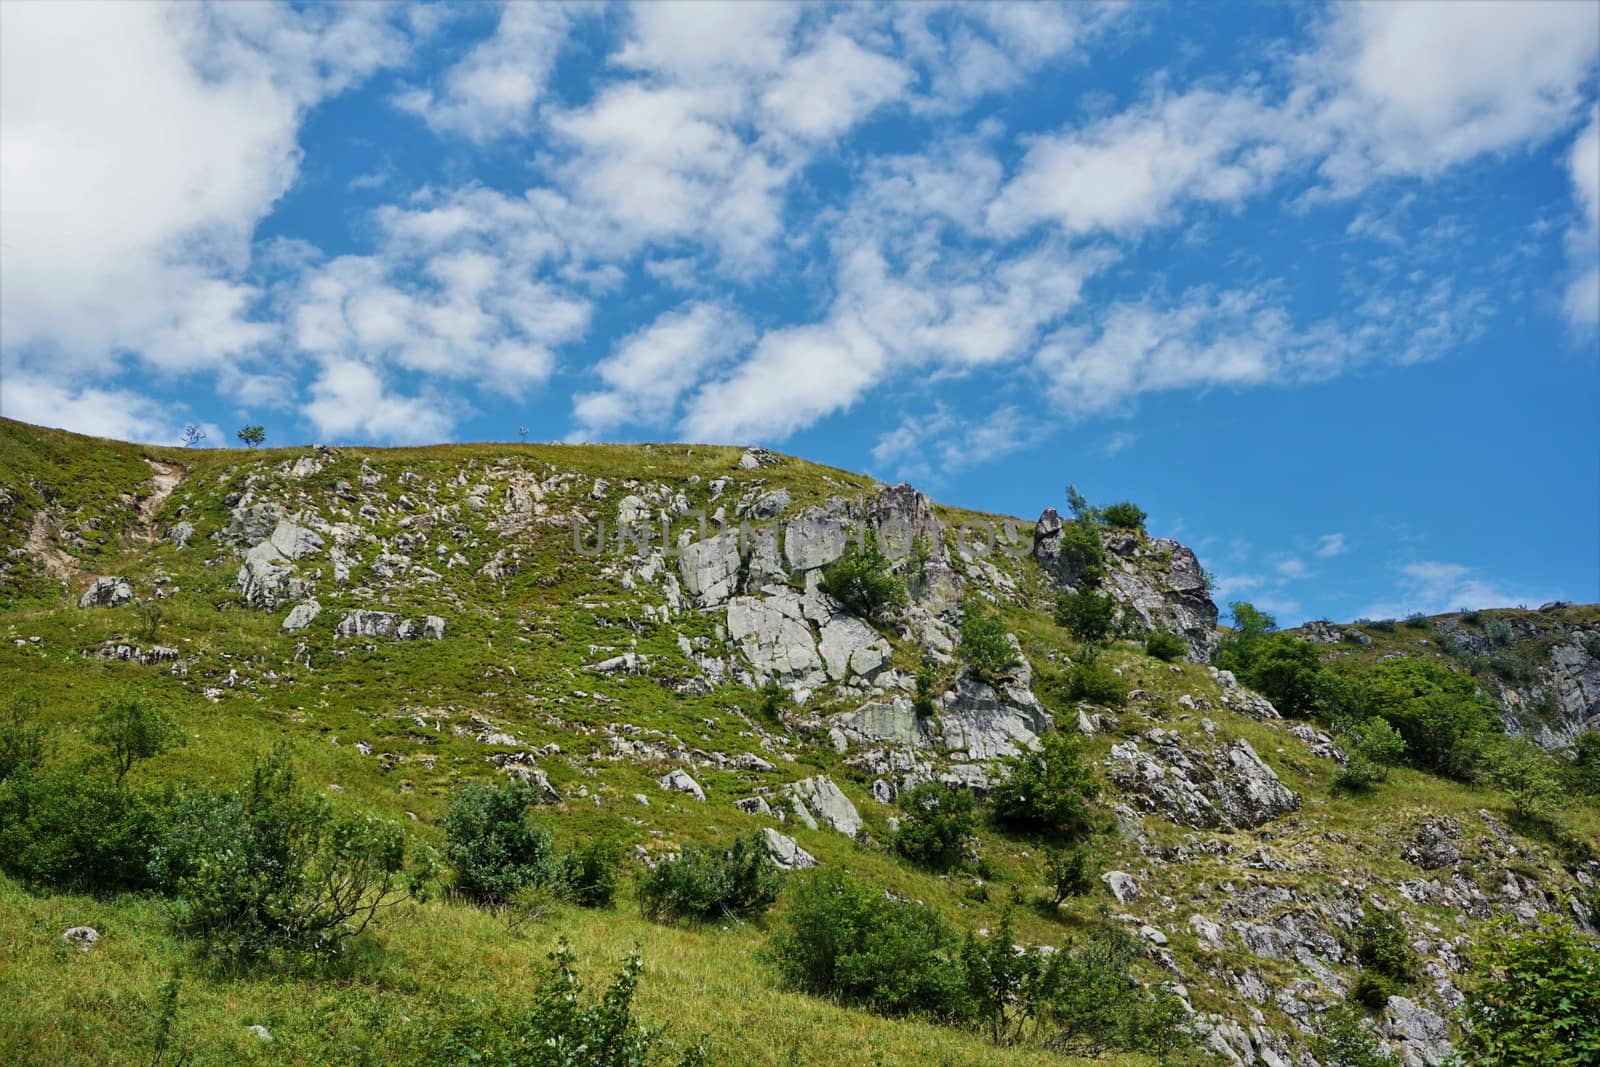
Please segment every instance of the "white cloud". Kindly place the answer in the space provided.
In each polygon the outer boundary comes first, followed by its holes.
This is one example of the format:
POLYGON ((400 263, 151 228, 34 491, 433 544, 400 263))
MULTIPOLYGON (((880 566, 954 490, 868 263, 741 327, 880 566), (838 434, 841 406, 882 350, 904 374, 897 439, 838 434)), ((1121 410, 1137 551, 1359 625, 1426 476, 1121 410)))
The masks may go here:
POLYGON ((1176 219, 1179 205, 1191 201, 1233 204, 1264 189, 1293 158, 1283 142, 1292 138, 1294 127, 1281 112, 1248 94, 1199 90, 1134 107, 1083 128, 1037 138, 1031 145, 1018 171, 989 208, 989 221, 1001 234, 1016 234, 1045 219, 1072 235, 1105 232, 1128 236, 1150 226, 1176 219))
POLYGON ((1277 573, 1285 579, 1290 580, 1297 580, 1305 578, 1310 572, 1307 566, 1303 560, 1291 557, 1280 561, 1276 566, 1277 573))
POLYGON ((333 440, 378 440, 402 443, 430 443, 446 438, 455 420, 447 402, 437 397, 397 395, 387 387, 375 369, 354 359, 336 359, 326 362, 310 386, 310 399, 303 408, 304 417, 322 434, 333 440))
POLYGON ((1137 441, 1137 435, 1133 433, 1124 431, 1119 431, 1114 433, 1106 440, 1101 449, 1102 454, 1108 458, 1113 457, 1133 446, 1137 441))
POLYGON ((723 306, 702 303, 665 313, 649 325, 624 338, 594 369, 607 388, 575 396, 574 415, 589 437, 629 424, 656 426, 671 422, 681 395, 700 382, 706 372, 741 352, 753 338, 751 328, 741 315, 723 306))
POLYGON ((1398 618, 1414 613, 1437 614, 1455 611, 1538 604, 1556 598, 1555 593, 1547 594, 1509 588, 1479 575, 1468 566, 1441 561, 1420 561, 1397 567, 1399 589, 1394 599, 1371 604, 1360 613, 1363 618, 1398 618))
POLYGON ((253 318, 260 292, 241 279, 251 261, 253 230, 297 176, 299 124, 310 105, 405 55, 405 41, 378 5, 300 10, 272 4, 81 4, 4 5, 0 15, 0 217, 5 221, 0 253, 0 321, 13 368, 64 388, 117 373, 132 357, 167 373, 213 370, 250 356, 274 336, 276 327, 253 318))
POLYGON ((815 47, 786 64, 782 76, 761 95, 761 107, 783 129, 805 138, 831 139, 858 123, 879 107, 901 96, 910 78, 910 72, 898 62, 866 49, 842 34, 830 33, 815 47))
POLYGON ((1600 6, 1556 0, 1521 0, 1515 3, 1436 4, 1428 1, 1336 4, 1319 50, 1302 60, 1303 76, 1329 94, 1317 118, 1337 139, 1321 169, 1338 191, 1352 192, 1385 175, 1432 176, 1481 155, 1515 150, 1546 139, 1569 126, 1582 103, 1600 50, 1600 6))
POLYGON ((1345 553, 1347 549, 1345 535, 1341 532, 1323 534, 1318 540, 1318 544, 1314 552, 1315 556, 1323 559, 1336 557, 1345 553))
POLYGON ((1567 234, 1568 256, 1576 276, 1568 285, 1563 305, 1568 320, 1575 326, 1592 328, 1600 324, 1600 108, 1597 107, 1587 127, 1575 141, 1568 156, 1568 165, 1575 199, 1580 209, 1580 219, 1567 234))
POLYGON ((1014 405, 1003 405, 980 419, 963 419, 941 404, 925 414, 905 417, 895 429, 879 436, 871 454, 876 465, 902 478, 935 485, 951 473, 997 461, 1026 447, 1039 434, 1039 423, 1014 405))
POLYGON ((165 406, 130 390, 66 387, 9 369, 0 375, 0 415, 39 425, 61 428, 84 434, 151 443, 175 443, 184 418, 165 406))
POLYGON ((553 2, 509 2, 503 5, 496 30, 445 73, 441 90, 411 89, 396 97, 395 104, 419 116, 435 131, 459 134, 477 142, 529 131, 536 105, 543 94, 561 48, 580 9, 553 2))

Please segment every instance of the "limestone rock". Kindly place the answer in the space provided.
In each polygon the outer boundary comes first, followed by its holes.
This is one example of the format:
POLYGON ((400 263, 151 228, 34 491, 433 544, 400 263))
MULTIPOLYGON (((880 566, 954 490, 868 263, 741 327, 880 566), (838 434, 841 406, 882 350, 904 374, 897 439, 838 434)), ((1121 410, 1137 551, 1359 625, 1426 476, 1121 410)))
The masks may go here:
POLYGON ((441 640, 444 636, 446 621, 442 616, 432 615, 425 615, 423 623, 423 637, 432 640, 441 640))
POLYGON ((346 613, 336 627, 336 635, 343 637, 387 638, 397 638, 401 637, 402 619, 397 613, 357 609, 346 613))
POLYGON ((100 938, 99 930, 89 926, 77 926, 67 929, 62 935, 62 940, 84 952, 90 951, 100 938))
POLYGON ((740 533, 736 530, 731 530, 691 544, 682 549, 679 559, 679 570, 684 590, 694 599, 696 606, 707 607, 722 604, 738 591, 738 580, 742 562, 739 543, 740 533))
POLYGON ((780 488, 760 495, 748 507, 744 513, 747 517, 759 521, 763 521, 774 518, 786 511, 792 503, 792 496, 787 489, 780 488))
POLYGON ((943 695, 940 715, 944 748, 965 752, 972 760, 991 760, 1017 753, 1036 744, 1039 737, 1052 727, 1049 715, 1029 689, 1018 683, 1003 684, 999 688, 980 679, 968 669, 963 669, 951 690, 943 695))
POLYGON ((626 529, 649 523, 652 518, 650 507, 644 500, 635 495, 629 494, 619 501, 617 512, 617 523, 619 528, 626 529))
POLYGON ((1459 826, 1454 820, 1447 817, 1424 819, 1410 841, 1401 851, 1402 858, 1426 870, 1431 870, 1453 866, 1461 861, 1463 855, 1453 842, 1459 837, 1459 826))
POLYGON ((236 585, 246 606, 263 610, 274 610, 286 601, 305 599, 311 590, 309 584, 295 576, 287 561, 272 543, 263 541, 252 548, 247 554, 236 579, 236 585))
POLYGON ((766 847, 776 866, 785 870, 809 869, 819 866, 819 861, 806 851, 792 838, 769 827, 762 830, 766 847))
POLYGON ((697 801, 705 802, 706 796, 701 786, 687 773, 680 769, 676 769, 658 779, 658 784, 663 790, 687 793, 697 801))
POLYGON ((1285 786, 1243 738, 1210 750, 1198 750, 1171 731, 1151 730, 1144 737, 1155 746, 1152 752, 1143 751, 1136 740, 1113 745, 1107 763, 1112 782, 1142 810, 1163 816, 1176 823, 1202 828, 1253 828, 1299 807, 1299 796, 1285 786))
POLYGON ((830 680, 842 680, 856 675, 871 676, 887 663, 891 654, 889 646, 882 636, 865 623, 853 616, 838 614, 829 619, 820 629, 819 652, 830 680))
POLYGON ((319 552, 323 545, 323 538, 314 531, 283 518, 275 526, 268 541, 283 558, 297 560, 319 552))
POLYGON ((127 579, 119 576, 101 576, 81 596, 78 604, 79 608, 104 607, 116 607, 130 602, 133 598, 132 586, 127 579))
POLYGON ((796 595, 790 594, 765 598, 739 597, 730 601, 727 610, 728 635, 738 645, 755 672, 757 681, 763 683, 770 679, 810 686, 823 680, 823 662, 817 651, 813 632, 796 595))
POLYGON ((864 742, 886 742, 912 748, 925 747, 931 743, 928 728, 918 715, 909 699, 901 695, 885 701, 875 701, 864 704, 852 712, 833 717, 831 721, 848 736, 864 742))
POLYGON ((880 548, 890 559, 902 559, 910 555, 919 538, 932 555, 941 555, 943 550, 940 524, 933 512, 932 502, 927 496, 905 482, 884 489, 873 498, 868 507, 869 518, 875 529, 880 548))
POLYGON ((827 566, 840 558, 844 553, 849 537, 844 521, 816 507, 810 507, 784 527, 783 546, 784 557, 790 569, 801 573, 827 566))
POLYGON ((1437 1067, 1448 1062, 1454 1051, 1449 1041, 1449 1031, 1446 1019, 1405 997, 1391 996, 1386 1003, 1384 1019, 1378 1028, 1380 1033, 1394 1040, 1404 1067, 1437 1067))
POLYGON ((1141 895, 1141 890, 1136 880, 1128 873, 1121 871, 1114 870, 1103 873, 1100 877, 1118 903, 1126 905, 1139 899, 1141 895))
POLYGON ((738 462, 740 468, 746 470, 756 470, 765 467, 777 466, 782 462, 781 458, 765 449, 757 447, 749 447, 743 453, 738 462))
POLYGON ((185 521, 181 521, 167 530, 166 540, 175 547, 181 550, 185 548, 195 533, 195 529, 192 523, 185 521))
POLYGON ((321 605, 315 600, 309 600, 295 606, 284 620, 281 627, 284 632, 295 632, 305 629, 321 613, 321 605))
POLYGON ((855 806, 832 780, 825 776, 817 776, 790 784, 788 790, 796 815, 804 824, 814 829, 821 823, 849 837, 857 837, 864 824, 855 806))
POLYGON ((270 537, 284 514, 284 508, 279 504, 271 502, 247 503, 241 502, 231 510, 229 521, 219 535, 223 541, 234 544, 256 544, 270 537))

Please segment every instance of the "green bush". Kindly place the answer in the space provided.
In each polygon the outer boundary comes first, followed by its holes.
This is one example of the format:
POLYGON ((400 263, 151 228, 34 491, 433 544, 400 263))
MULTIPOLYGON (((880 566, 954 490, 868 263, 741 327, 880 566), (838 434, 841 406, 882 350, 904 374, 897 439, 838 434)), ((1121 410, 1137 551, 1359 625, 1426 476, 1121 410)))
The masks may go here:
POLYGON ((930 666, 922 666, 915 674, 915 690, 913 700, 913 708, 917 715, 924 720, 932 718, 937 714, 937 701, 940 691, 939 678, 930 666))
POLYGON ((903 812, 892 840, 892 849, 914 862, 938 869, 947 869, 961 863, 965 844, 976 830, 975 802, 971 793, 939 782, 926 782, 900 795, 899 802, 903 812))
POLYGON ((308 790, 295 774, 287 745, 281 745, 255 764, 250 783, 243 795, 196 790, 182 797, 152 858, 152 872, 164 887, 181 898, 175 914, 180 928, 201 938, 212 956, 244 963, 277 954, 338 954, 347 939, 361 933, 382 909, 392 906, 418 887, 418 870, 407 871, 405 837, 399 825, 363 813, 338 814, 324 798, 308 790))
POLYGON ((1064 678, 1065 690, 1069 700, 1086 702, 1109 708, 1121 707, 1126 702, 1129 690, 1126 681, 1110 667, 1098 661, 1080 661, 1067 669, 1064 678))
POLYGON ((554 857, 550 833, 533 825, 528 812, 536 797, 531 788, 519 782, 508 780, 495 785, 473 782, 460 787, 453 795, 444 820, 446 839, 445 854, 456 870, 456 886, 464 895, 484 903, 503 903, 521 889, 550 879, 554 857))
POLYGON ((1086 644, 1100 644, 1113 635, 1117 605, 1112 597, 1097 592, 1086 585, 1073 592, 1060 594, 1057 599, 1054 616, 1056 624, 1065 628, 1079 641, 1086 644))
POLYGON ((1321 710, 1324 687, 1329 673, 1322 664, 1320 654, 1315 645, 1287 634, 1273 634, 1264 638, 1238 678, 1270 699, 1282 714, 1308 717, 1321 710))
POLYGON ((758 711, 761 718, 771 723, 781 723, 782 712, 790 705, 791 699, 790 692, 774 677, 759 689, 760 701, 758 711))
POLYGON ((1462 624, 1476 627, 1481 625, 1483 621, 1483 612, 1476 610, 1466 612, 1461 615, 1461 620, 1462 624))
POLYGON ((686 847, 679 856, 661 862, 642 879, 639 892, 641 910, 646 917, 661 920, 682 919, 714 921, 729 917, 749 918, 765 912, 776 901, 781 887, 780 876, 759 833, 736 838, 727 849, 686 847))
POLYGON ((613 904, 622 860, 622 846, 613 838, 599 837, 575 845, 561 856, 555 880, 557 894, 563 899, 583 907, 608 908, 613 904))
POLYGON ((0 713, 0 783, 16 775, 25 774, 42 766, 51 753, 52 734, 48 726, 40 720, 41 701, 30 692, 20 692, 13 696, 0 713))
POLYGON ((882 621, 906 606, 909 597, 903 581, 892 573, 889 560, 880 548, 875 532, 868 528, 859 540, 848 545, 842 557, 824 570, 822 587, 851 614, 874 621, 882 621))
POLYGON ((1188 647, 1185 641, 1177 635, 1166 631, 1154 631, 1146 637, 1145 648, 1148 655, 1163 662, 1176 662, 1185 658, 1188 652, 1188 647))
POLYGON ((1465 1034, 1461 1047, 1472 1063, 1488 1067, 1586 1067, 1600 1062, 1600 947, 1565 923, 1547 914, 1537 929, 1521 930, 1506 918, 1483 930, 1471 955, 1473 978, 1462 1013, 1465 1034))
POLYGON ((1424 614, 1418 612, 1407 616, 1402 621, 1402 625, 1408 628, 1423 630, 1428 630, 1432 628, 1431 620, 1424 614))
POLYGON ((1355 625, 1369 630, 1387 633, 1394 633, 1398 631, 1398 623, 1393 619, 1375 619, 1360 618, 1355 621, 1355 625))
POLYGON ((1093 830, 1093 803, 1099 792, 1093 769, 1084 757, 1082 741, 1076 735, 1055 731, 1043 736, 1036 747, 1006 758, 1002 764, 1006 775, 991 792, 991 809, 996 823, 1012 829, 1042 833, 1071 840, 1088 836, 1093 830))
POLYGON ((1389 998, 1395 991, 1395 983, 1381 975, 1373 972, 1363 971, 1357 975, 1347 991, 1346 996, 1353 1003, 1359 1004, 1368 1011, 1375 1012, 1383 1010, 1389 998))
POLYGON ((1536 673, 1532 663, 1521 655, 1509 649, 1497 649, 1487 659, 1488 668, 1505 680, 1515 685, 1526 686, 1534 680, 1536 673))
POLYGON ((1336 776, 1336 784, 1342 788, 1360 791, 1386 780, 1390 769, 1404 762, 1406 747, 1404 739, 1386 720, 1377 716, 1372 716, 1341 731, 1341 738, 1349 760, 1336 776))
POLYGON ((1497 707, 1482 694, 1472 679, 1429 659, 1397 658, 1379 662, 1361 677, 1361 689, 1368 709, 1388 721, 1404 738, 1409 760, 1415 767, 1461 780, 1472 780, 1489 743, 1503 734, 1497 707))
POLYGON ((1579 734, 1575 740, 1569 777, 1579 791, 1593 795, 1600 795, 1600 730, 1588 729, 1579 734))
POLYGON ((1490 779, 1505 792, 1512 803, 1515 815, 1523 821, 1537 824, 1549 823, 1566 802, 1566 794, 1559 766, 1551 755, 1535 744, 1523 738, 1508 738, 1486 748, 1485 761, 1490 779))
POLYGON ((960 639, 958 654, 979 676, 992 681, 1006 676, 1020 662, 1017 651, 1010 641, 1003 621, 995 614, 984 609, 974 601, 969 601, 964 609, 960 627, 960 639))
POLYGON ((1113 527, 1135 530, 1143 530, 1148 513, 1131 502, 1123 501, 1105 507, 1100 513, 1105 522, 1113 527))
POLYGON ((1261 611, 1247 601, 1236 601, 1229 604, 1232 620, 1232 629, 1220 639, 1213 653, 1213 663, 1220 668, 1232 671, 1238 678, 1244 678, 1265 638, 1277 631, 1277 623, 1273 616, 1261 611))
POLYGON ((1511 643, 1514 636, 1514 632, 1509 620, 1499 616, 1488 619, 1483 628, 1485 635, 1496 645, 1505 646, 1511 643))
POLYGON ((1582 646, 1587 655, 1595 659, 1600 660, 1600 634, 1592 634, 1583 639, 1582 646))
MULTIPOLYGON (((564 938, 550 954, 552 973, 539 984, 526 1011, 464 1014, 420 1036, 408 1061, 421 1064, 473 1064, 482 1067, 646 1067, 666 1063, 672 1056, 662 1045, 665 1027, 650 1027, 636 1018, 633 1003, 644 967, 638 952, 631 954, 605 992, 598 999, 587 995, 571 949, 564 938)), ((683 1050, 675 1061, 678 1067, 701 1067, 707 1060, 699 1045, 683 1050)))
POLYGON ((1070 896, 1085 896, 1092 890, 1095 884, 1095 873, 1088 848, 1080 843, 1061 849, 1048 849, 1045 853, 1045 875, 1052 894, 1049 902, 1053 908, 1058 907, 1070 896))
POLYGON ((1417 978, 1419 962, 1402 923, 1394 914, 1370 907, 1355 929, 1356 958, 1364 968, 1390 981, 1404 984, 1417 978))
POLYGON ((1060 539, 1060 559, 1064 566, 1066 577, 1075 584, 1096 586, 1104 579, 1106 556, 1098 522, 1080 520, 1063 524, 1060 539))
POLYGON ((171 718, 146 698, 133 693, 124 693, 102 699, 88 733, 89 740, 104 750, 105 757, 119 784, 137 762, 153 758, 183 743, 186 737, 171 718))
POLYGON ((148 859, 164 828, 165 804, 159 794, 143 794, 76 768, 37 765, 11 774, 0 785, 0 867, 24 882, 58 889, 105 893, 150 888, 153 882, 148 859))
POLYGON ((1332 1067, 1396 1067, 1398 1061, 1385 1051, 1382 1043, 1366 1021, 1363 1013, 1344 1007, 1335 1007, 1323 1013, 1318 1022, 1317 1032, 1311 1043, 1311 1051, 1319 1061, 1332 1067))
POLYGON ((782 926, 773 936, 767 956, 787 984, 802 991, 832 997, 886 1014, 918 1013, 949 1020, 964 1015, 963 982, 954 950, 955 937, 937 911, 919 903, 889 898, 882 890, 835 868, 825 868, 801 876, 794 881, 782 926))

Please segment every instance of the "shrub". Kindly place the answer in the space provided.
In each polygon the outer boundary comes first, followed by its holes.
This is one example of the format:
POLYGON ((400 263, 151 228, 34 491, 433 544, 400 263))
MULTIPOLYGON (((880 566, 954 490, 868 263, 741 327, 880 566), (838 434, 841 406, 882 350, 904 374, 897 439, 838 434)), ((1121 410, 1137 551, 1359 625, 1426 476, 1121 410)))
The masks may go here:
POLYGON ((1493 652, 1487 659, 1487 667, 1507 681, 1516 685, 1526 686, 1534 680, 1535 672, 1533 665, 1524 657, 1509 649, 1500 649, 1493 652))
POLYGON ((1396 1067, 1397 1061, 1388 1053, 1370 1026, 1366 1024, 1363 1013, 1344 1007, 1335 1007, 1323 1013, 1318 1022, 1318 1030, 1311 1042, 1311 1050, 1320 1062, 1338 1067, 1396 1067))
POLYGON ((1127 701, 1128 687, 1124 679, 1111 668, 1097 661, 1085 661, 1073 664, 1066 672, 1064 680, 1068 699, 1075 701, 1083 701, 1106 707, 1120 707, 1127 701))
POLYGON ((1277 625, 1274 617, 1257 609, 1247 601, 1236 601, 1229 604, 1232 620, 1232 630, 1220 639, 1213 654, 1213 663, 1220 668, 1230 670, 1243 679, 1264 639, 1276 631, 1277 625))
POLYGON ((1135 530, 1143 530, 1148 513, 1131 502, 1125 501, 1106 506, 1100 515, 1107 524, 1114 527, 1135 530))
POLYGON ((1579 1067, 1600 1062, 1600 948, 1562 921, 1545 915, 1536 929, 1522 931, 1507 919, 1486 928, 1477 943, 1472 969, 1478 981, 1471 985, 1462 1013, 1465 1032, 1462 1047, 1473 1063, 1491 1067, 1519 1067, 1537 1064, 1543 1067, 1579 1067))
POLYGON ((1463 780, 1472 779, 1488 743, 1502 734, 1497 708, 1481 694, 1472 680, 1436 662, 1424 659, 1396 658, 1378 663, 1362 677, 1362 690, 1369 709, 1389 722, 1404 738, 1410 762, 1421 769, 1463 780))
POLYGON ((1185 641, 1177 635, 1166 631, 1154 631, 1146 637, 1145 648, 1148 655, 1163 662, 1175 662, 1183 659, 1188 654, 1188 647, 1185 641))
POLYGON ((954 789, 941 782, 926 782, 900 795, 899 801, 903 813, 892 839, 893 850, 913 861, 935 868, 947 869, 960 863, 965 845, 976 829, 973 795, 968 791, 954 789))
POLYGON ((24 882, 58 889, 103 892, 148 888, 153 884, 148 858, 163 829, 164 808, 159 798, 134 792, 106 779, 70 767, 36 766, 10 774, 0 785, 0 867, 24 882))
MULTIPOLYGON (((665 1062, 671 1055, 662 1045, 665 1027, 649 1027, 635 1017, 633 1003, 644 966, 638 952, 632 953, 600 998, 587 997, 571 948, 563 938, 549 955, 553 972, 539 984, 526 1011, 470 1014, 448 1021, 439 1032, 425 1036, 410 1061, 418 1063, 469 1063, 486 1067, 651 1067, 665 1062)), ((675 1062, 680 1067, 701 1067, 705 1062, 704 1050, 697 1046, 683 1050, 675 1062)))
POLYGON ((550 878, 553 853, 550 833, 533 825, 528 813, 535 796, 530 787, 509 779, 496 785, 470 783, 455 791, 445 817, 446 855, 456 871, 456 887, 469 898, 488 903, 503 903, 522 888, 550 878))
POLYGON ((1041 832, 1069 839, 1085 837, 1092 832, 1092 803, 1098 795, 1098 785, 1091 767, 1084 758, 1081 740, 1075 735, 1054 731, 1043 736, 1036 747, 1004 759, 1006 777, 995 786, 991 794, 993 817, 1001 825, 1014 829, 1041 832))
POLYGON ((1055 622, 1066 629, 1079 641, 1086 644, 1098 644, 1108 639, 1113 633, 1117 605, 1114 599, 1085 586, 1073 592, 1059 594, 1055 609, 1055 622))
POLYGON ((1593 634, 1583 638, 1582 647, 1588 656, 1595 659, 1600 660, 1600 634, 1593 634))
POLYGON ((1510 622, 1502 617, 1493 617, 1486 622, 1483 628, 1486 635, 1494 644, 1503 646, 1510 645, 1514 635, 1510 622))
POLYGON ((1398 629, 1398 623, 1393 619, 1373 619, 1361 618, 1356 620, 1354 625, 1370 630, 1386 633, 1395 633, 1398 629))
POLYGON ((1345 729, 1341 735, 1349 760, 1336 777, 1336 784, 1345 789, 1361 790, 1386 780, 1390 769, 1404 761, 1406 747, 1404 739, 1387 721, 1376 715, 1345 729))
POLYGON ((132 606, 138 622, 138 636, 145 641, 154 641, 157 637, 166 612, 158 600, 141 598, 135 600, 132 606))
POLYGON ((937 699, 940 690, 938 677, 932 667, 922 666, 915 675, 915 690, 913 700, 914 711, 922 720, 934 717, 937 712, 937 699))
POLYGON ((88 735, 89 741, 104 749, 106 758, 119 784, 137 762, 149 759, 182 744, 186 738, 175 722, 145 697, 129 693, 101 699, 88 735))
POLYGON ((960 626, 960 642, 957 653, 980 676, 993 681, 1004 676, 1018 664, 1018 651, 1009 639, 1004 623, 998 616, 973 603, 969 603, 964 611, 960 626))
POLYGON ((561 856, 555 879, 556 892, 563 899, 583 907, 606 908, 612 906, 618 881, 622 856, 621 846, 614 838, 602 837, 577 844, 561 856))
POLYGON ((789 706, 790 694, 777 679, 773 677, 759 691, 760 700, 759 713, 762 718, 770 722, 776 723, 781 721, 782 712, 789 706))
POLYGON ((1285 715, 1311 716, 1320 709, 1327 671, 1322 664, 1320 654, 1314 645, 1287 634, 1273 634, 1264 638, 1239 678, 1264 695, 1285 715))
POLYGON ((21 692, 14 695, 0 714, 0 783, 16 775, 25 774, 43 765, 51 750, 52 731, 39 719, 41 703, 36 695, 29 692, 21 692))
POLYGON ((679 856, 662 862, 644 877, 639 892, 641 911, 651 919, 713 921, 728 917, 751 917, 765 912, 776 901, 781 887, 780 877, 760 833, 736 838, 730 847, 723 849, 685 848, 679 856))
POLYGON ((1355 929, 1356 957, 1364 968, 1392 982, 1405 983, 1415 979, 1418 971, 1418 960, 1400 920, 1392 913, 1370 908, 1355 929))
POLYGON ((1045 874, 1052 894, 1050 902, 1052 907, 1058 907, 1069 896, 1084 896, 1094 888, 1095 874, 1087 846, 1080 844, 1075 844, 1065 849, 1048 849, 1045 854, 1045 874))
POLYGON ((1376 1012, 1382 1010, 1395 989, 1394 983, 1381 975, 1371 972, 1363 971, 1357 975, 1346 993, 1347 998, 1353 1003, 1359 1004, 1368 1011, 1376 1012))
POLYGON ((868 528, 859 540, 848 545, 842 557, 824 570, 822 587, 850 613, 869 620, 881 621, 903 608, 909 602, 904 582, 891 572, 890 562, 879 546, 875 532, 868 528))
POLYGON ((1518 818, 1530 823, 1548 823, 1565 804, 1566 798, 1558 766, 1553 758, 1537 745, 1522 738, 1504 740, 1486 749, 1486 761, 1491 780, 1506 793, 1518 818))
POLYGON ((1474 610, 1466 612, 1461 615, 1461 620, 1462 624, 1476 627, 1481 625, 1483 621, 1483 615, 1481 611, 1474 610))
POLYGON ((202 938, 210 952, 226 960, 248 962, 274 954, 337 954, 347 939, 361 933, 381 910, 402 901, 405 889, 417 890, 420 871, 407 872, 404 834, 399 825, 364 814, 338 815, 325 798, 306 790, 294 771, 287 745, 281 745, 255 764, 249 786, 243 795, 196 790, 183 797, 152 859, 152 871, 164 887, 181 897, 176 915, 179 927, 202 938))
POLYGON ((1600 795, 1600 730, 1588 729, 1578 735, 1575 741, 1570 776, 1579 791, 1594 795, 1600 795))
POLYGON ((1425 615, 1419 612, 1407 616, 1402 621, 1402 625, 1408 628, 1423 630, 1428 630, 1432 628, 1431 620, 1425 615))
POLYGON ((774 935, 767 956, 787 984, 802 991, 836 998, 889 1014, 919 1013, 941 1018, 955 1017, 962 1013, 963 982, 953 951, 955 936, 936 911, 922 904, 889 898, 883 890, 829 867, 796 878, 783 925, 774 935))
POLYGON ((1106 557, 1098 523, 1080 519, 1063 525, 1060 538, 1060 557, 1067 577, 1075 584, 1097 585, 1103 580, 1106 557))

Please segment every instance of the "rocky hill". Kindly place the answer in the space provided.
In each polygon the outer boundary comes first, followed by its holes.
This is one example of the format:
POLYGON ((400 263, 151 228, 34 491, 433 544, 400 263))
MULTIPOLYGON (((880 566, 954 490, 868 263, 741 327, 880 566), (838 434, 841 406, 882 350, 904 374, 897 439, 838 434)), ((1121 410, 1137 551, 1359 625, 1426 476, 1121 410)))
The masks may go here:
MULTIPOLYGON (((1405 1065, 1440 1065, 1451 1052, 1474 934, 1497 916, 1526 925, 1553 914, 1593 937, 1600 892, 1600 812, 1583 800, 1552 835, 1524 825, 1498 789, 1397 766, 1373 796, 1333 788, 1348 755, 1325 722, 1285 719, 1271 701, 1210 664, 1220 636, 1202 568, 1190 549, 1134 528, 1106 527, 1097 586, 1115 600, 1117 639, 1093 658, 1119 681, 1115 700, 1075 690, 1070 673, 1086 652, 1052 617, 1058 595, 1087 579, 1056 510, 1027 521, 940 506, 918 491, 753 448, 469 445, 414 449, 166 450, 94 440, 0 421, 0 689, 34 693, 72 751, 98 697, 131 685, 169 708, 189 742, 136 770, 148 780, 238 782, 273 740, 286 735, 334 802, 404 819, 417 839, 436 842, 450 792, 462 782, 512 777, 532 785, 559 840, 618 835, 640 871, 685 847, 759 830, 780 866, 848 869, 897 896, 930 904, 960 930, 991 930, 1012 911, 1019 943, 1061 945, 1103 913, 1140 940, 1139 982, 1175 993, 1201 1049, 1221 1063, 1311 1065, 1327 1011, 1343 1002, 1364 971, 1359 932, 1369 915, 1394 915, 1417 961, 1416 975, 1372 1008, 1371 1031, 1405 1065), (1032 906, 1048 882, 1042 842, 983 823, 957 868, 934 874, 890 852, 906 792, 930 780, 986 796, 1014 757, 1054 730, 1080 736, 1099 787, 1100 831, 1089 838, 1095 888, 1056 907, 1032 906), (828 590, 827 574, 869 531, 908 598, 884 617, 864 617, 828 590), (1005 671, 979 670, 962 655, 962 619, 980 610, 1000 618, 1015 659, 1005 671), (1146 653, 1149 632, 1181 640, 1172 662, 1146 653)), ((966 1031, 846 1007, 785 988, 759 954, 767 921, 683 928, 642 921, 626 903, 601 922, 574 908, 515 926, 448 896, 416 904, 374 934, 368 960, 341 974, 225 975, 187 986, 197 1061, 344 1062, 376 1039, 383 1011, 420 1013, 443 998, 512 995, 560 934, 601 967, 637 941, 646 961, 642 1006, 677 1033, 707 1033, 714 1063, 1073 1063, 1040 1047, 999 1048, 966 1031)), ((189 959, 151 901, 42 892, 1 880, 0 927, 12 931, 0 972, 0 1056, 15 1062, 133 1062, 111 1016, 149 1004, 162 969, 189 959), (61 951, 60 930, 86 924, 102 934, 90 952, 61 951)), ((1472 678, 1504 711, 1505 726, 1563 754, 1600 716, 1600 610, 1551 604, 1540 611, 1300 629, 1335 670, 1418 656, 1472 678)))

